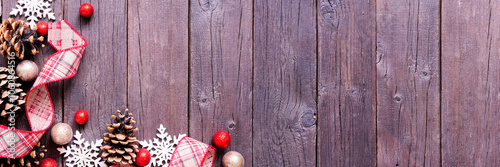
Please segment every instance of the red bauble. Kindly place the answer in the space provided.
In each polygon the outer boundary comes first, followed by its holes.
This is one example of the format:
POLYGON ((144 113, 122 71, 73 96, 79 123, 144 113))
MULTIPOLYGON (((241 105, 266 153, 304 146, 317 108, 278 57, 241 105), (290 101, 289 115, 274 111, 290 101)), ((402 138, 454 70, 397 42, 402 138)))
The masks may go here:
POLYGON ((74 116, 75 121, 79 124, 85 124, 89 119, 89 114, 84 110, 80 110, 76 112, 74 116))
POLYGON ((84 3, 84 5, 83 3, 79 9, 79 11, 81 15, 82 16, 86 18, 87 18, 91 17, 94 12, 93 6, 92 5, 88 3, 84 3))
POLYGON ((219 131, 215 133, 213 137, 213 142, 216 147, 219 148, 223 149, 228 147, 231 141, 231 138, 229 134, 225 131, 219 131))
POLYGON ((40 164, 40 167, 57 167, 57 164, 55 160, 50 158, 45 158, 47 159, 42 160, 40 164))
POLYGON ((138 166, 145 166, 149 164, 151 160, 151 155, 149 151, 147 149, 141 148, 138 152, 135 160, 135 164, 138 166))
POLYGON ((37 32, 40 36, 44 36, 47 35, 48 31, 48 24, 45 22, 41 22, 37 24, 37 32))

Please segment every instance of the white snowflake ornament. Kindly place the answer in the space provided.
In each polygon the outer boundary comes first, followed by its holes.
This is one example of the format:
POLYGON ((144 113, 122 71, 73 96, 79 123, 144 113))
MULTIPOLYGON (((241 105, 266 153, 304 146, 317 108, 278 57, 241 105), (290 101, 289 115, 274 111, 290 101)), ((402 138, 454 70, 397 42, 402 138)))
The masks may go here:
POLYGON ((185 134, 179 134, 178 136, 174 136, 174 138, 172 138, 169 134, 165 132, 166 128, 165 129, 161 123, 158 129, 157 138, 154 138, 153 141, 149 140, 150 141, 141 141, 140 144, 142 147, 147 149, 151 154, 151 162, 149 166, 155 166, 153 167, 159 166, 166 167, 168 166, 168 162, 171 158, 174 151, 178 143, 182 138, 186 136, 185 134))
POLYGON ((27 21, 29 21, 30 28, 34 28, 39 18, 47 18, 51 20, 55 20, 55 16, 50 6, 50 2, 52 2, 52 0, 19 0, 16 6, 17 7, 12 9, 12 10, 9 14, 14 16, 23 15, 27 17, 27 21))
POLYGON ((75 140, 74 140, 72 145, 68 145, 66 148, 62 147, 56 149, 61 153, 59 154, 64 154, 64 158, 66 159, 66 166, 71 167, 93 167, 91 166, 98 167, 107 167, 104 161, 101 161, 101 158, 97 155, 99 155, 100 148, 103 142, 102 139, 90 143, 83 138, 81 133, 77 130, 74 136, 75 140))

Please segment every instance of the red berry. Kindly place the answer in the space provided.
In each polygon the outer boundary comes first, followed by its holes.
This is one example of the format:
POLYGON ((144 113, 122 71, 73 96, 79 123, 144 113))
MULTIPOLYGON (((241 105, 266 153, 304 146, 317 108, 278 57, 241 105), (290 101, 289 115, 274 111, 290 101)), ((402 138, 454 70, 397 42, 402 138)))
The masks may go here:
POLYGON ((82 16, 86 18, 87 18, 91 17, 94 12, 93 6, 92 5, 88 3, 84 3, 84 5, 83 3, 79 9, 79 11, 81 15, 82 16))
POLYGON ((37 32, 40 36, 44 36, 47 35, 48 31, 48 24, 45 22, 41 22, 37 24, 37 32))
POLYGON ((42 160, 40 164, 40 167, 57 167, 57 164, 55 160, 50 158, 45 158, 47 159, 42 160))
POLYGON ((219 131, 215 133, 213 137, 213 142, 216 147, 219 148, 223 149, 228 147, 231 141, 230 135, 225 131, 219 131))
POLYGON ((138 166, 145 166, 149 164, 151 160, 151 155, 149 151, 146 149, 142 148, 140 149, 139 149, 136 157, 135 164, 138 166))
POLYGON ((79 124, 85 124, 89 119, 89 114, 84 110, 80 110, 76 112, 74 116, 75 121, 79 124))

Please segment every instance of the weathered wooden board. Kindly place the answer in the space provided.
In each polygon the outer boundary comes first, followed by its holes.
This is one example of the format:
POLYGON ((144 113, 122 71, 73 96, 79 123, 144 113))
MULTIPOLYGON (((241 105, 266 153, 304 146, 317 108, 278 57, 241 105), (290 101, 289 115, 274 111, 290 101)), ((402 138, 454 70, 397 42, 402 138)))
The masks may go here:
POLYGON ((316 122, 317 108, 316 99, 317 95, 316 88, 316 79, 317 75, 316 60, 317 45, 316 36, 316 0, 292 0, 274 1, 254 0, 254 75, 253 154, 253 166, 316 166, 316 122))
POLYGON ((63 121, 82 133, 85 139, 91 141, 98 139, 102 139, 104 131, 106 132, 106 123, 112 123, 111 114, 116 114, 117 109, 123 110, 127 104, 127 54, 126 29, 127 17, 126 2, 121 0, 99 1, 88 2, 94 7, 95 14, 89 19, 81 17, 78 11, 81 3, 79 0, 66 0, 64 3, 64 18, 86 39, 88 44, 84 53, 78 70, 78 74, 73 78, 64 81, 64 91, 63 95, 64 117, 63 121), (86 110, 90 116, 89 122, 84 125, 78 125, 74 120, 74 113, 81 109, 86 110))
POLYGON ((317 149, 318 165, 326 167, 333 166, 374 166, 376 162, 375 104, 376 106, 375 95, 374 65, 375 59, 375 3, 371 1, 356 2, 352 1, 335 1, 321 0, 318 4, 318 24, 319 60, 318 101, 318 145, 317 149))
POLYGON ((498 84, 500 79, 499 40, 499 26, 500 18, 498 13, 500 9, 499 2, 482 0, 476 1, 460 1, 444 0, 442 6, 442 98, 442 166, 500 166, 500 132, 498 108, 499 108, 499 89, 498 84))
MULTIPOLYGON (((171 134, 188 133, 188 76, 188 1, 182 0, 164 1, 142 0, 128 0, 128 39, 122 39, 128 41, 128 105, 131 111, 135 113, 140 131, 138 137, 141 139, 151 139, 156 137, 157 129, 161 123, 166 126, 167 132, 171 134)), ((126 59, 125 55, 122 59, 126 59)))
POLYGON ((189 125, 191 137, 206 143, 212 143, 212 137, 214 133, 220 130, 228 131, 231 136, 231 145, 225 149, 218 149, 214 166, 221 166, 222 156, 229 151, 239 151, 246 159, 245 166, 252 166, 252 151, 251 147, 252 139, 252 43, 252 0, 234 1, 208 1, 190 0, 190 102, 190 114, 189 125))
POLYGON ((440 96, 439 43, 439 15, 440 7, 439 0, 408 1, 386 0, 377 1, 377 60, 376 64, 377 70, 377 116, 378 166, 440 166, 440 125, 439 100, 440 96))

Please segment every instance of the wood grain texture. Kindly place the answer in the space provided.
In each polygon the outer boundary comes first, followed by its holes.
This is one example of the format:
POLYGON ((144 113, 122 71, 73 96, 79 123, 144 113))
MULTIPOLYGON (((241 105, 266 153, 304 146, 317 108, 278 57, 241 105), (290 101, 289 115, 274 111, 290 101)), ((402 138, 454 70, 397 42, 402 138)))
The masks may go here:
POLYGON ((79 130, 83 135, 82 137, 89 141, 93 141, 103 138, 103 133, 107 132, 106 123, 112 123, 111 114, 116 114, 117 109, 123 110, 127 104, 127 54, 126 29, 127 17, 126 2, 121 0, 94 1, 90 2, 94 9, 94 15, 89 19, 81 17, 78 11, 80 6, 83 2, 79 0, 66 0, 64 6, 64 17, 86 40, 88 44, 84 53, 76 76, 70 79, 64 81, 64 120, 62 121, 71 125, 74 131, 79 130), (82 125, 77 124, 74 120, 74 114, 81 109, 86 110, 90 116, 89 120, 86 124, 82 125))
POLYGON ((500 9, 499 2, 483 0, 477 1, 459 1, 443 0, 442 15, 442 103, 442 162, 443 166, 500 166, 500 132, 498 108, 500 99, 498 85, 500 77, 499 68, 500 63, 499 58, 499 17, 498 13, 500 9))
POLYGON ((246 159, 245 166, 252 166, 252 151, 251 147, 252 139, 252 43, 252 0, 233 1, 221 0, 210 1, 202 0, 190 0, 190 7, 190 121, 190 137, 211 144, 213 134, 220 130, 228 131, 231 136, 231 145, 225 149, 218 149, 214 166, 222 166, 222 156, 229 151, 239 151, 246 159))
MULTIPOLYGON (((63 121, 63 82, 55 82, 47 85, 51 96, 54 107, 54 121, 55 123, 63 121)), ((56 52, 54 48, 50 46, 50 44, 46 43, 46 47, 40 49, 40 53, 32 57, 26 59, 32 60, 41 68, 49 57, 56 52)), ((9 14, 13 8, 15 8, 17 1, 4 0, 2 3, 2 19, 6 19, 11 17, 17 20, 26 20, 26 17, 22 16, 10 16, 9 14)), ((30 130, 30 128, 27 117, 24 110, 23 113, 19 113, 19 117, 16 121, 16 128, 24 130, 30 130)), ((54 13, 57 21, 63 20, 63 13, 62 2, 52 2, 51 4, 52 10, 54 13)), ((55 159, 58 164, 58 166, 62 166, 62 157, 56 149, 47 149, 46 157, 55 159)), ((46 131, 46 135, 43 136, 40 141, 43 144, 48 148, 56 148, 59 146, 51 141, 50 129, 46 131)), ((53 21, 46 18, 39 20, 49 23, 53 21)), ((5 59, 0 61, 0 63, 2 66, 7 64, 5 59)), ((27 83, 27 92, 33 83, 27 83)))
POLYGON ((371 1, 356 2, 352 1, 320 0, 318 4, 319 62, 318 99, 318 145, 317 149, 318 159, 318 166, 374 166, 376 162, 376 157, 375 88, 374 72, 375 52, 375 3, 371 1))
MULTIPOLYGON (((164 124, 170 134, 188 133, 193 138, 212 145, 212 135, 219 130, 228 130, 233 139, 229 149, 218 149, 215 166, 221 166, 221 158, 225 152, 232 150, 242 153, 248 166, 500 166, 500 125, 498 112, 500 97, 500 59, 499 54, 500 28, 500 2, 488 0, 463 1, 445 0, 400 1, 396 0, 359 1, 321 0, 239 0, 173 0, 169 1, 139 0, 108 0, 104 1, 54 0, 52 6, 58 20, 66 19, 87 39, 88 44, 77 75, 71 79, 49 85, 56 112, 54 123, 65 122, 83 133, 87 140, 101 139, 111 114, 128 107, 135 116, 140 129, 138 139, 154 139, 159 124, 164 124), (73 115, 79 108, 90 112, 90 121, 81 127, 74 122, 73 115), (91 19, 82 19, 77 11, 84 2, 91 3, 96 11, 91 19)), ((49 147, 47 157, 56 159, 61 167, 63 161, 48 134, 41 141, 49 147)), ((56 51, 48 46, 33 60, 41 65, 56 51)), ((2 0, 3 19, 7 18, 16 1, 2 0)), ((18 124, 20 129, 28 129, 28 124, 18 124)), ((24 116, 19 122, 27 121, 24 116)))
POLYGON ((440 7, 439 0, 404 1, 390 0, 379 0, 377 6, 377 114, 378 166, 440 166, 440 103, 439 56, 440 52, 439 37, 439 15, 440 7))
POLYGON ((145 0, 128 0, 128 100, 130 110, 136 114, 139 130, 138 139, 151 139, 156 137, 156 130, 160 124, 165 125, 167 132, 171 134, 188 133, 188 76, 188 1, 184 0, 161 1, 145 0))
POLYGON ((316 79, 317 75, 316 60, 317 43, 316 38, 316 0, 290 0, 276 1, 254 0, 254 82, 253 147, 253 166, 316 166, 316 119, 317 111, 316 96, 316 79))

